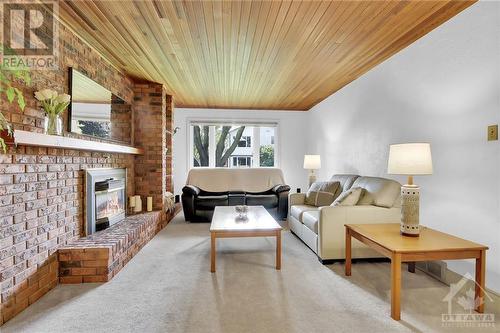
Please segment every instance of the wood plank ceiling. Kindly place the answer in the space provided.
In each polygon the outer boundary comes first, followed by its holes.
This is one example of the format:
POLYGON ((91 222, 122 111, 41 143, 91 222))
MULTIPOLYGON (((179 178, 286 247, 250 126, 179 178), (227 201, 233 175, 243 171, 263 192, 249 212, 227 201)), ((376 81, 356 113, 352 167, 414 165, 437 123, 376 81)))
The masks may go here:
POLYGON ((98 1, 61 1, 60 14, 63 22, 78 34, 118 68, 134 77, 163 83, 173 96, 178 107, 199 107, 306 110, 471 5, 473 1, 284 1, 98 1))

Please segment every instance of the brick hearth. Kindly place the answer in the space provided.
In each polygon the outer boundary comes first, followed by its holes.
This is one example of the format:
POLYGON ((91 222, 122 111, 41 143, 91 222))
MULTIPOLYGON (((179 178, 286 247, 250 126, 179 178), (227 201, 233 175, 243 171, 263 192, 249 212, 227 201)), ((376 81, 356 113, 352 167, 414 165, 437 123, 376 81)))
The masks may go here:
MULTIPOLYGON (((123 221, 107 229, 69 243, 58 250, 59 272, 59 283, 83 283, 104 282, 108 281, 118 273, 136 253, 166 225, 165 220, 162 219, 160 210, 136 215, 129 216, 123 221)), ((175 213, 170 213, 166 220, 171 219, 175 213)), ((176 212, 180 209, 177 207, 176 212)))

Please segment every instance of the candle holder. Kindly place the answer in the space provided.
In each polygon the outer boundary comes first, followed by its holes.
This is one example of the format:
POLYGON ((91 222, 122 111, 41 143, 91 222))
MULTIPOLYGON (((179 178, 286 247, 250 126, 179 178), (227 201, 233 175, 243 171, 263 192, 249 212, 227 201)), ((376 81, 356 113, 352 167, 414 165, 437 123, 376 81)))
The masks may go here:
POLYGON ((135 200, 135 204, 133 212, 136 214, 141 212, 142 210, 142 200, 140 195, 136 195, 134 196, 135 200))
POLYGON ((153 197, 149 196, 148 198, 147 196, 147 212, 151 212, 153 209, 153 197))
POLYGON ((127 209, 128 211, 126 212, 130 215, 133 214, 135 206, 135 196, 131 196, 127 199, 129 199, 128 209, 127 209))

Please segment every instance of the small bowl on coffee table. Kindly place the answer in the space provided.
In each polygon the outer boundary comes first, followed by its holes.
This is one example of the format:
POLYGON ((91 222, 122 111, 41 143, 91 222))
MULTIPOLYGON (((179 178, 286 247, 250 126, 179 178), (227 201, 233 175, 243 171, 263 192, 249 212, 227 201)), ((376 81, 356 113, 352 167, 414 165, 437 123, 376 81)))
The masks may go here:
POLYGON ((244 205, 237 205, 236 207, 235 205, 235 210, 238 214, 236 218, 238 220, 244 221, 248 219, 247 218, 248 206, 244 205))

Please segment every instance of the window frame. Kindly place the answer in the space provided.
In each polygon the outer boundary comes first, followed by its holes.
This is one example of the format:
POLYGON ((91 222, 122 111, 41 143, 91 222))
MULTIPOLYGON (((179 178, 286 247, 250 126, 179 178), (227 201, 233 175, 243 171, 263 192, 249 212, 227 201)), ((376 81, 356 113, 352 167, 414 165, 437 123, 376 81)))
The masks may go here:
MULTIPOLYGON (((276 119, 270 119, 260 120, 240 118, 217 118, 187 118, 186 124, 187 142, 187 148, 188 150, 186 166, 188 171, 194 167, 193 162, 194 157, 193 144, 194 146, 192 129, 190 128, 194 125, 223 126, 223 125, 230 126, 273 127, 274 129, 274 167, 258 166, 252 166, 255 168, 280 168, 281 162, 281 149, 280 126, 280 121, 276 119)), ((195 168, 231 168, 231 167, 217 167, 209 165, 195 168)), ((239 167, 232 167, 237 168, 239 167)))

